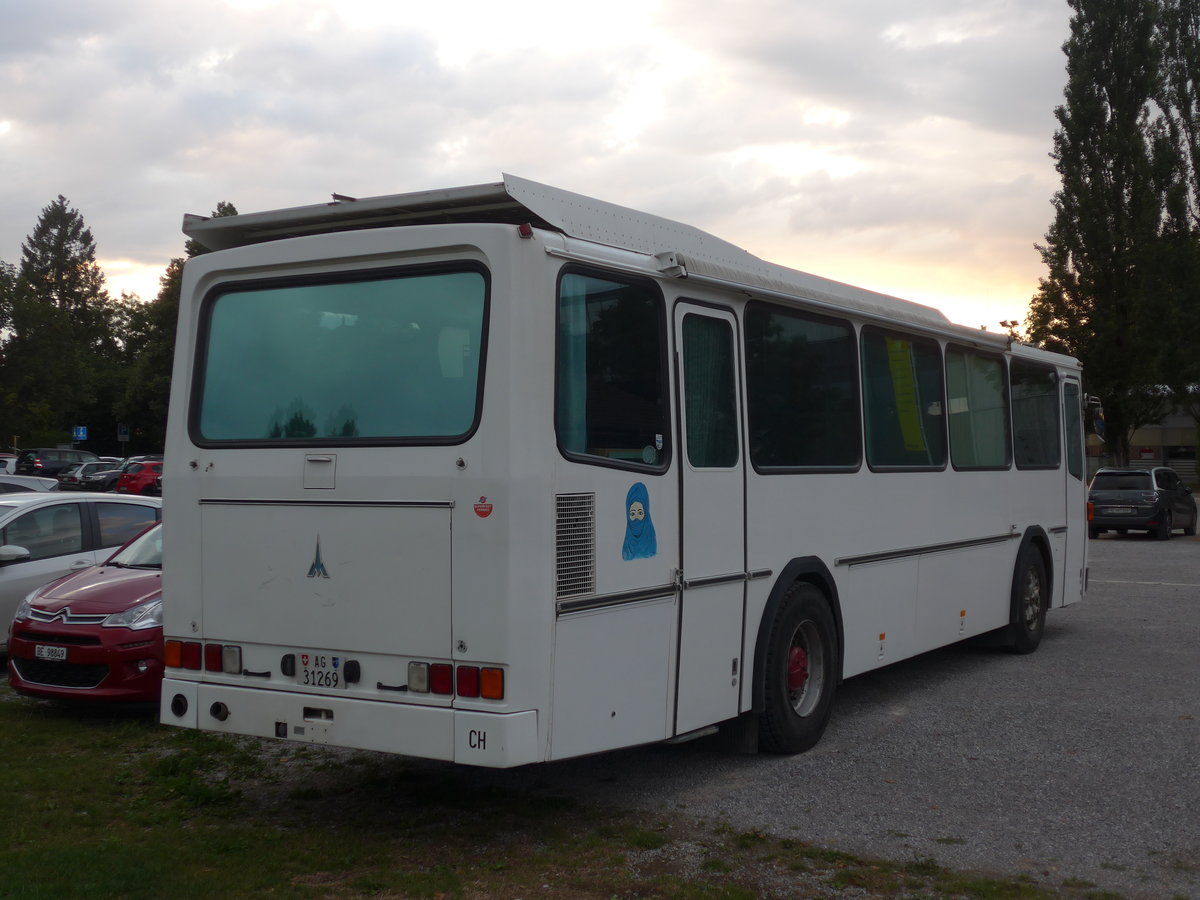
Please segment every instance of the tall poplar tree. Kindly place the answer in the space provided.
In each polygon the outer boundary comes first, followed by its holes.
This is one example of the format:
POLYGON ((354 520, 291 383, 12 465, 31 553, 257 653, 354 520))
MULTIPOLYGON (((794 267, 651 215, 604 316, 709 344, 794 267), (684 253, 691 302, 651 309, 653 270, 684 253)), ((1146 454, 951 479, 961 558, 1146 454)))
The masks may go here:
POLYGON ((1166 410, 1160 386, 1163 360, 1157 294, 1161 285, 1154 261, 1161 248, 1165 179, 1161 122, 1151 116, 1151 102, 1160 95, 1162 79, 1155 43, 1160 7, 1156 0, 1068 0, 1073 12, 1070 35, 1063 48, 1067 58, 1066 102, 1054 110, 1058 123, 1052 156, 1063 183, 1054 198, 1055 218, 1039 250, 1048 271, 1032 301, 1026 328, 1031 337, 1047 347, 1073 354, 1082 360, 1089 390, 1104 403, 1109 449, 1120 463, 1128 461, 1130 436, 1134 428, 1158 420, 1166 410))
POLYGON ((1161 0, 1163 12, 1158 44, 1164 74, 1158 103, 1164 114, 1164 136, 1172 162, 1165 214, 1165 244, 1160 267, 1163 277, 1161 324, 1165 332, 1179 339, 1172 341, 1165 380, 1172 388, 1176 402, 1200 422, 1200 357, 1194 344, 1200 332, 1200 0, 1161 0))

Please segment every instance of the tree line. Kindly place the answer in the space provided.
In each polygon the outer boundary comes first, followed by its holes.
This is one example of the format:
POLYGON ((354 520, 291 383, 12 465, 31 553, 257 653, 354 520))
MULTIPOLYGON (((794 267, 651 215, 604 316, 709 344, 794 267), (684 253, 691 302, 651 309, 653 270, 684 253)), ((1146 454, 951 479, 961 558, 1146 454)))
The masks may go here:
POLYGON ((1053 202, 1056 215, 1039 249, 1047 271, 1031 301, 1026 337, 1048 348, 1069 353, 1082 360, 1088 392, 1099 397, 1104 408, 1106 448, 1118 464, 1127 464, 1132 430, 1158 421, 1174 407, 1199 414, 1200 356, 1200 45, 1200 0, 1067 0, 1074 14, 1065 46, 1067 80, 1051 154, 1062 182, 1053 202))
MULTIPOLYGON (((114 298, 106 289, 104 275, 96 261, 96 243, 81 214, 61 195, 43 209, 35 226, 22 245, 21 261, 16 265, 0 260, 0 447, 40 447, 71 443, 74 426, 88 427, 88 441, 76 445, 99 453, 117 455, 156 452, 163 450, 183 263, 185 259, 208 251, 192 240, 185 242, 185 255, 171 260, 160 278, 158 295, 148 302, 126 292, 114 298), (118 423, 129 427, 129 441, 118 441, 118 423)), ((233 205, 220 202, 213 216, 236 215, 233 205)))

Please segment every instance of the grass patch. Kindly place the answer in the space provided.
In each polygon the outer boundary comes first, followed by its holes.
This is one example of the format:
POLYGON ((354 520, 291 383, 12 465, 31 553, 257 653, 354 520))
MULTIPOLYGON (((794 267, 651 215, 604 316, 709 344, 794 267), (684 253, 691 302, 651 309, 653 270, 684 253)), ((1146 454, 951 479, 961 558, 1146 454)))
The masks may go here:
POLYGON ((927 858, 887 863, 764 833, 658 814, 648 823, 642 813, 582 806, 573 799, 538 789, 508 790, 472 770, 370 754, 346 754, 314 746, 220 736, 159 726, 154 715, 70 709, 20 698, 0 685, 0 756, 6 763, 0 786, 0 895, 15 900, 56 900, 63 897, 199 900, 235 897, 309 900, 379 898, 571 897, 586 900, 653 898, 660 900, 754 900, 760 898, 849 896, 1021 900, 1103 897, 1087 882, 1069 881, 1055 891, 1018 880, 994 880, 946 870, 927 858))

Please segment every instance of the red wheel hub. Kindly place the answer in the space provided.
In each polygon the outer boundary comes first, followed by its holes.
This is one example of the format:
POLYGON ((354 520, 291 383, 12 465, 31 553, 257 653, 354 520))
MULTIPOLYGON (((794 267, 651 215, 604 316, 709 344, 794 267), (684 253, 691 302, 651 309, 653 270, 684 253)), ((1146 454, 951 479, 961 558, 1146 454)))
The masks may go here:
POLYGON ((809 674, 808 663, 808 655, 805 649, 799 646, 791 646, 789 653, 787 678, 788 690, 794 692, 802 690, 807 682, 809 674))

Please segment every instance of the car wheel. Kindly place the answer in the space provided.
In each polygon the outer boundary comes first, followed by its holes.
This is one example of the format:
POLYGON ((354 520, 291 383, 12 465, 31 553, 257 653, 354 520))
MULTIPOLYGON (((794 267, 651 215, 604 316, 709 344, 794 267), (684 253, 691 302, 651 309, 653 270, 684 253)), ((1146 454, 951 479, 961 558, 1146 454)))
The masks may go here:
POLYGON ((1042 638, 1049 597, 1048 584, 1045 562, 1040 551, 1030 543, 1025 548, 1018 559, 1012 593, 1012 621, 1009 627, 1009 648, 1013 653, 1028 654, 1037 649, 1042 638))
POLYGON ((821 737, 830 717, 837 685, 837 639, 834 619, 825 595, 814 585, 799 581, 790 590, 775 612, 767 640, 765 665, 763 671, 763 711, 760 716, 759 745, 764 752, 794 754, 810 749, 821 737))
POLYGON ((1197 516, 1197 510, 1195 504, 1193 505, 1191 517, 1189 525, 1184 528, 1184 534, 1187 536, 1196 536, 1197 516))
POLYGON ((1101 533, 1101 530, 1096 528, 1089 528, 1089 537, 1092 539, 1098 539, 1101 533))
POLYGON ((1171 538, 1173 527, 1173 522, 1172 515, 1168 512, 1163 518, 1159 525, 1153 533, 1156 539, 1161 541, 1165 541, 1171 538))

